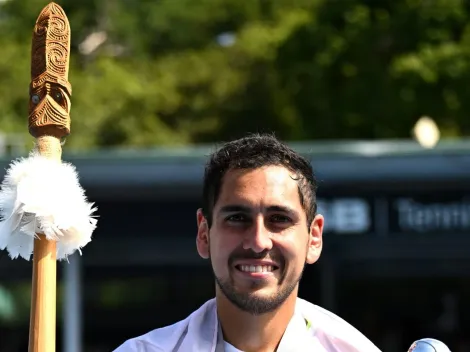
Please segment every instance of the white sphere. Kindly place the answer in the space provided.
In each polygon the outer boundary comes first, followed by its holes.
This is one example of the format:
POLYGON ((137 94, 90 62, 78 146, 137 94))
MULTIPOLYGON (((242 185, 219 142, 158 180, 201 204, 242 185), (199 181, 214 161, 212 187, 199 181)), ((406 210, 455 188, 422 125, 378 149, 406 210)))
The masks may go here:
POLYGON ((424 338, 414 342, 410 347, 408 351, 409 352, 450 352, 450 349, 442 342, 438 340, 430 338, 424 338))

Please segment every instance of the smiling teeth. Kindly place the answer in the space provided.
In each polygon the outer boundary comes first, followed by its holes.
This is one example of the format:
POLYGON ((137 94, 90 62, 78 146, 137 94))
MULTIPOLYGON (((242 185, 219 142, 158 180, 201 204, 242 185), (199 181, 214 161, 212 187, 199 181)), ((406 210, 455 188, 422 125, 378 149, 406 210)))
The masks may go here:
POLYGON ((264 266, 256 265, 258 266, 252 265, 240 265, 240 270, 244 272, 269 272, 273 271, 273 266, 264 266))

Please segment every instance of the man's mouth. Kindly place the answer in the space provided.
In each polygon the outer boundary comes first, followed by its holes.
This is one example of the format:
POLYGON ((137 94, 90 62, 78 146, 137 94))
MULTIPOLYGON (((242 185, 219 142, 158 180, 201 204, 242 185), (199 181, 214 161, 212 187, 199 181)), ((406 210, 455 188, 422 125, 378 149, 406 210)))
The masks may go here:
POLYGON ((273 265, 249 265, 241 264, 235 266, 236 269, 242 272, 251 273, 272 272, 278 269, 278 267, 273 265))

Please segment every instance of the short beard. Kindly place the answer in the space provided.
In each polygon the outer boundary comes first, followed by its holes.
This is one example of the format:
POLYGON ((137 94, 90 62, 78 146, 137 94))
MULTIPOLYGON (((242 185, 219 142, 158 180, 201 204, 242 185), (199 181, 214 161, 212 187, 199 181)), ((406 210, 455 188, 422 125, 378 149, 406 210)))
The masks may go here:
POLYGON ((287 283, 285 287, 281 287, 280 291, 269 297, 259 297, 253 293, 243 293, 237 292, 231 279, 223 280, 217 277, 213 269, 212 269, 215 280, 220 289, 227 299, 239 309, 252 315, 257 316, 272 312, 279 308, 294 291, 301 279, 305 268, 305 264, 298 278, 292 282, 287 283))

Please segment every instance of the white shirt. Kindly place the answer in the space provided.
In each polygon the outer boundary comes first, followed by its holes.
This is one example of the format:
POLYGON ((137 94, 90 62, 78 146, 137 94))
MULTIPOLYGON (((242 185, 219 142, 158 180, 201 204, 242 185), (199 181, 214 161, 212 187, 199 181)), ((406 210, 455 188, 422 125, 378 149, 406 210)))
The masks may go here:
MULTIPOLYGON (((318 306, 312 304, 302 299, 297 298, 295 313, 288 325, 278 347, 278 352, 381 352, 378 348, 361 333, 351 325, 334 314, 318 306)), ((185 319, 172 325, 156 329, 146 334, 126 341, 113 352, 241 352, 224 342, 218 319, 215 299, 211 299, 185 319)))

